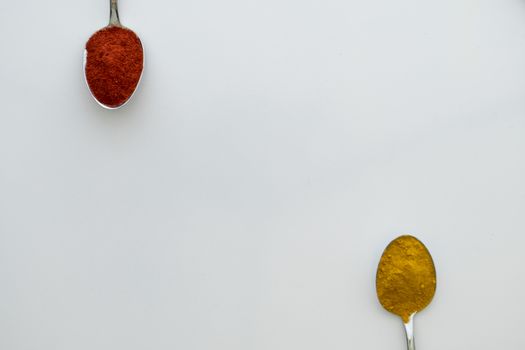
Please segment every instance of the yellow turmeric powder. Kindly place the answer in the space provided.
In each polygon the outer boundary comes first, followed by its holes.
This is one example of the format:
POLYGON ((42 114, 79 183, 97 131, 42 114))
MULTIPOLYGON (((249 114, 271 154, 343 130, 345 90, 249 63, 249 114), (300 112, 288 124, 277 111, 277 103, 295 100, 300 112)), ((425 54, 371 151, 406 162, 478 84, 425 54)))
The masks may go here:
POLYGON ((376 278, 376 289, 378 298, 383 307, 390 312, 395 314, 401 317, 404 323, 408 323, 411 315, 422 310, 431 302, 435 292, 436 286, 436 274, 434 264, 431 256, 429 252, 422 242, 412 236, 405 235, 393 240, 387 247, 383 253, 378 266, 376 278))

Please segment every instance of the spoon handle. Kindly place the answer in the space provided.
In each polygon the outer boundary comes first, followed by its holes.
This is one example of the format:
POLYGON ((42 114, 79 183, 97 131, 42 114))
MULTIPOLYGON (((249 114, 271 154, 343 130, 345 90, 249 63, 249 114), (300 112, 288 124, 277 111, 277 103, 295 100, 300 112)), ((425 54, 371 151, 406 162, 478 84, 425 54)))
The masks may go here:
POLYGON ((112 26, 116 26, 120 27, 122 26, 120 22, 118 10, 118 5, 117 0, 110 0, 110 18, 109 25, 112 26))
POLYGON ((407 349, 410 350, 415 350, 415 343, 413 327, 413 316, 415 315, 411 315, 409 321, 410 322, 404 323, 406 333, 407 343, 407 349))

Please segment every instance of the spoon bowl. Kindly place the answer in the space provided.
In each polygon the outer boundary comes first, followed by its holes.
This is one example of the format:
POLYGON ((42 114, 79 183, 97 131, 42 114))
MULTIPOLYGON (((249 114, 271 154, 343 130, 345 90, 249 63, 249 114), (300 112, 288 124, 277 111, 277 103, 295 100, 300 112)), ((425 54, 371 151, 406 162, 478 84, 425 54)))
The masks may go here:
POLYGON ((379 262, 376 277, 376 289, 378 298, 382 306, 388 311, 400 317, 404 323, 407 340, 408 350, 415 350, 415 345, 413 327, 413 321, 415 314, 423 310, 432 301, 436 287, 436 275, 434 263, 428 250, 421 241, 412 236, 405 235, 397 238, 390 243, 384 251, 379 262))
POLYGON ((85 81, 92 96, 99 105, 107 109, 119 109, 129 102, 141 81, 144 64, 144 52, 142 43, 137 35, 131 30, 120 23, 117 0, 110 0, 110 17, 109 24, 92 35, 86 44, 83 60, 83 68, 85 81))

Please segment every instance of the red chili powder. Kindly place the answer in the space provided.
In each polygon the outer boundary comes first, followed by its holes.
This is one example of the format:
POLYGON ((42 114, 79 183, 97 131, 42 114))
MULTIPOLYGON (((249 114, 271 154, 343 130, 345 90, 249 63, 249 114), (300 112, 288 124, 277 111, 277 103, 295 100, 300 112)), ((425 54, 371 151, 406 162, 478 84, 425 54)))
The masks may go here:
POLYGON ((130 98, 137 86, 143 69, 143 50, 140 39, 134 32, 128 29, 114 26, 110 26, 100 30, 93 34, 86 44, 87 57, 85 68, 85 74, 88 85, 92 93, 99 102, 109 107, 117 107, 122 105, 130 98))

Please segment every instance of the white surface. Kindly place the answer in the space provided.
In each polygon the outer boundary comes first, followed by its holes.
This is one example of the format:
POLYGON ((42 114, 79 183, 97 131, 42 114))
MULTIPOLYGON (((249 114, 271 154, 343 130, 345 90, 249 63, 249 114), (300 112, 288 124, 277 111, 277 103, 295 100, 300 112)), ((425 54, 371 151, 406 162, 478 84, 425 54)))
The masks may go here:
POLYGON ((81 73, 83 45, 91 33, 106 24, 108 1, 1 1, 0 8, 0 350, 168 350, 405 349, 401 322, 381 309, 374 295, 375 267, 386 244, 398 234, 413 233, 425 242, 434 256, 439 276, 437 296, 427 311, 416 317, 417 349, 525 349, 525 268, 523 252, 525 221, 525 3, 521 0, 362 1, 348 0, 273 0, 121 1, 122 22, 137 31, 146 47, 147 63, 143 83, 133 101, 120 111, 104 111, 90 98, 81 73))

